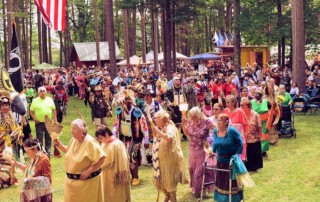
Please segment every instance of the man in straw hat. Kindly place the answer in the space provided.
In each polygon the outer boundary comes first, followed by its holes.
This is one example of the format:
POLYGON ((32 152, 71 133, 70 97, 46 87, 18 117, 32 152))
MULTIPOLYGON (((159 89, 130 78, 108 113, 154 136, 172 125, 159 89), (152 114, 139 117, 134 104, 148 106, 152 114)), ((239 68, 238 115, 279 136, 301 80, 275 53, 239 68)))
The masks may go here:
POLYGON ((142 158, 140 149, 143 138, 149 134, 145 116, 139 108, 135 107, 135 103, 134 92, 126 89, 118 93, 115 97, 113 102, 117 107, 116 112, 117 116, 114 121, 113 128, 113 134, 115 135, 119 134, 119 139, 124 142, 129 152, 130 160, 130 171, 133 179, 132 181, 132 185, 138 185, 140 181, 139 180, 138 170, 141 162, 141 158, 142 158))
POLYGON ((95 87, 95 90, 94 95, 92 94, 89 99, 89 105, 92 111, 93 118, 93 122, 96 127, 97 127, 102 124, 106 126, 108 125, 107 121, 109 120, 107 119, 112 117, 112 110, 111 106, 109 102, 106 98, 102 92, 103 90, 101 86, 99 85, 95 87))
POLYGON ((148 117, 149 113, 152 120, 149 120, 149 118, 147 118, 148 130, 149 130, 149 137, 144 139, 146 140, 144 142, 144 146, 142 149, 142 163, 145 164, 152 164, 152 151, 153 137, 153 133, 151 125, 151 121, 154 119, 154 114, 159 111, 163 111, 163 109, 161 105, 158 101, 153 99, 152 93, 147 89, 143 89, 145 90, 141 93, 143 97, 145 105, 143 112, 146 117, 148 117))
MULTIPOLYGON (((171 115, 171 118, 174 123, 175 123, 176 127, 180 129, 181 127, 182 118, 182 114, 179 108, 179 105, 182 103, 186 103, 186 98, 184 90, 182 86, 181 85, 181 78, 177 77, 174 77, 173 80, 173 86, 169 89, 168 90, 165 95, 164 101, 167 102, 168 110, 168 111, 171 115)), ((184 134, 183 136, 183 140, 187 140, 187 138, 184 134)))

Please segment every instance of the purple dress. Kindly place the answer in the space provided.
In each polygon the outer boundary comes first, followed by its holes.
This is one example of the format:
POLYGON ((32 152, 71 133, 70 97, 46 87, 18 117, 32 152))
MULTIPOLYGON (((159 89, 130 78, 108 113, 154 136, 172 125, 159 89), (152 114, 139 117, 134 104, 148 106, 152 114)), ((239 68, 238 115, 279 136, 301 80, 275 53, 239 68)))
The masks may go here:
MULTIPOLYGON (((190 181, 190 185, 192 189, 192 193, 196 196, 200 196, 202 184, 203 170, 203 166, 205 159, 206 154, 203 147, 204 147, 204 143, 207 139, 209 135, 209 129, 212 127, 213 123, 208 119, 206 120, 201 122, 200 125, 194 125, 193 121, 191 119, 188 124, 189 125, 188 130, 190 146, 189 151, 189 167, 190 181)), ((211 177, 210 173, 206 174, 206 181, 213 181, 213 174, 211 177)))

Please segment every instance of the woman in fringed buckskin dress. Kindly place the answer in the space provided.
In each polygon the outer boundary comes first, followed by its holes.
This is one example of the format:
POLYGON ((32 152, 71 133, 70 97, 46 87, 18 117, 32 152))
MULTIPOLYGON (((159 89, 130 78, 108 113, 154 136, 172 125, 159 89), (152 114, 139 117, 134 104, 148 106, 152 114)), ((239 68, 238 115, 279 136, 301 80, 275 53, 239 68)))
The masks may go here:
POLYGON ((154 116, 155 124, 156 122, 157 127, 152 124, 155 132, 153 150, 153 173, 154 179, 153 181, 158 191, 162 191, 165 195, 165 202, 177 202, 177 187, 178 183, 187 183, 185 176, 185 171, 183 159, 183 154, 181 148, 179 134, 177 129, 174 124, 170 119, 170 115, 164 111, 158 111, 154 116))

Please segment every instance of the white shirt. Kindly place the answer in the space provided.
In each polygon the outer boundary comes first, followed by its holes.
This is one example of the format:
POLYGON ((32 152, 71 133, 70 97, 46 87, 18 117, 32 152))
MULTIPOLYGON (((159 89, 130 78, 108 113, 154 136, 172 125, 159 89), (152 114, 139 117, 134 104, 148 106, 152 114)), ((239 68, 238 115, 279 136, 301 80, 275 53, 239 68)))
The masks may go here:
POLYGON ((299 94, 299 88, 298 87, 294 87, 290 89, 290 94, 300 95, 299 94))

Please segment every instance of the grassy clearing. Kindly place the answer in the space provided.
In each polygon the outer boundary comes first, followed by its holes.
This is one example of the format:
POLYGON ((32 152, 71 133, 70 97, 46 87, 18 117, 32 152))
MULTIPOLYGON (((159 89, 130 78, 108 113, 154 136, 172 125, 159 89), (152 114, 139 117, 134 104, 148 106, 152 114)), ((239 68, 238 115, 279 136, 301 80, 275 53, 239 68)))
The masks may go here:
MULTIPOLYGON (((320 144, 319 126, 320 114, 315 115, 299 115, 295 116, 295 126, 297 130, 297 138, 281 139, 279 146, 271 146, 268 159, 264 159, 264 168, 256 173, 250 173, 257 186, 254 188, 245 190, 245 201, 274 202, 281 202, 285 201, 296 202, 306 201, 310 202, 315 201, 319 201, 320 195, 320 150, 319 152, 320 144)), ((140 169, 140 174, 141 184, 131 189, 132 201, 137 202, 147 202, 156 201, 157 193, 152 183, 152 171, 150 167, 142 166, 140 169)), ((74 105, 79 108, 89 126, 90 134, 94 134, 94 127, 91 123, 90 108, 84 106, 83 102, 77 99, 71 98, 69 103, 68 116, 64 118, 63 124, 64 126, 63 135, 61 139, 66 145, 71 137, 70 122, 78 116, 74 109, 74 105)), ((53 184, 53 193, 54 201, 58 202, 63 201, 65 172, 64 169, 64 156, 60 159, 52 158, 53 184)), ((7 189, 0 190, 0 202, 15 202, 19 200, 22 183, 18 186, 13 186, 7 189)), ((190 192, 188 185, 179 185, 178 189, 178 200, 182 202, 192 202, 197 201, 190 192)), ((186 168, 188 168, 188 142, 182 142, 183 152, 184 150, 186 168)), ((213 193, 203 201, 212 201, 213 193)), ((21 180, 23 179, 22 172, 17 174, 21 180)), ((160 202, 164 196, 160 193, 160 202)), ((34 124, 31 122, 32 128, 34 132, 34 124)))

